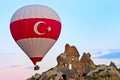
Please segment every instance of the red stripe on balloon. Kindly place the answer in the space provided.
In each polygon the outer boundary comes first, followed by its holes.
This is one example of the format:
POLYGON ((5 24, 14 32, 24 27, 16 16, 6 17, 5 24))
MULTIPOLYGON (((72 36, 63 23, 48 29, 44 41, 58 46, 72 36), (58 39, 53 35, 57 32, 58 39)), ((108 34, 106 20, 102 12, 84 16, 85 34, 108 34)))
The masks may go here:
POLYGON ((34 65, 36 65, 36 62, 40 62, 43 58, 44 57, 33 57, 29 58, 31 59, 34 65))
POLYGON ((40 18, 27 18, 29 19, 16 20, 18 21, 11 22, 10 27, 11 33, 15 41, 22 39, 31 38, 50 38, 56 40, 58 39, 61 29, 61 23, 58 21, 50 19, 40 18), (35 32, 34 28, 36 23, 41 21, 41 22, 45 22, 40 24, 37 26, 37 31, 40 33, 45 33, 41 35, 40 35, 35 32))

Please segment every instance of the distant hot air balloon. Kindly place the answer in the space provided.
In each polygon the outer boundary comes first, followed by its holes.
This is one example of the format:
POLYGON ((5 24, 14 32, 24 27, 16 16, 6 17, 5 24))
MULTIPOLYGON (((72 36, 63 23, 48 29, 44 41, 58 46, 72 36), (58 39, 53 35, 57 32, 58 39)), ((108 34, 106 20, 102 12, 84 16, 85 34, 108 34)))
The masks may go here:
POLYGON ((14 13, 11 19, 10 28, 11 33, 13 37, 16 42, 20 47, 27 55, 30 58, 34 65, 36 65, 36 62, 40 62, 43 58, 45 55, 57 40, 60 34, 61 30, 61 22, 59 17, 55 11, 50 8, 46 6, 40 5, 28 5, 30 6, 26 6, 19 9, 14 13))

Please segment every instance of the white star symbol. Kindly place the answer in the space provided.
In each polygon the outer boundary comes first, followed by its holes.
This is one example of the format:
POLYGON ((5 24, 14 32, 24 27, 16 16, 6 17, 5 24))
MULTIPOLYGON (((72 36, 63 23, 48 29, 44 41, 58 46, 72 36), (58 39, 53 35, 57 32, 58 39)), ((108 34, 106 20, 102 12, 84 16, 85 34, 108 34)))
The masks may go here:
POLYGON ((48 32, 51 31, 51 27, 50 26, 47 28, 48 32))

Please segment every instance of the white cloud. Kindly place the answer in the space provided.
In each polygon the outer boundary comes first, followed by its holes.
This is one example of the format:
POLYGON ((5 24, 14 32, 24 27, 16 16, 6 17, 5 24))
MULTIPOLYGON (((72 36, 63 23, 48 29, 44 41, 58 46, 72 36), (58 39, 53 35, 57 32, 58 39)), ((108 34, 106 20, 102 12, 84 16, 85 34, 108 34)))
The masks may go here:
POLYGON ((110 49, 104 50, 106 49, 102 49, 100 50, 95 50, 90 53, 92 53, 92 57, 95 57, 93 58, 102 56, 115 52, 120 52, 120 49, 110 49))
POLYGON ((17 68, 22 66, 20 65, 11 65, 6 67, 10 68, 17 68))
POLYGON ((28 69, 32 69, 33 71, 34 67, 35 66, 29 66, 25 68, 28 69))

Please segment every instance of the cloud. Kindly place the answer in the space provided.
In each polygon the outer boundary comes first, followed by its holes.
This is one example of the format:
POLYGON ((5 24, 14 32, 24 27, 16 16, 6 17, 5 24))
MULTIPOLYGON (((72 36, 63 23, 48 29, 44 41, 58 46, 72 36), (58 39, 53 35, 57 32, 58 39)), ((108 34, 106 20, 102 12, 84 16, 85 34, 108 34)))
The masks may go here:
POLYGON ((117 64, 117 67, 120 68, 120 64, 117 64))
POLYGON ((92 58, 95 64, 104 64, 109 65, 112 60, 116 65, 118 67, 120 67, 120 49, 108 49, 106 50, 102 50, 94 51, 92 55, 92 58))
POLYGON ((27 67, 25 68, 27 69, 34 69, 34 66, 29 66, 27 67))
POLYGON ((6 67, 10 68, 17 68, 22 66, 20 65, 13 65, 9 66, 6 67))
POLYGON ((116 51, 118 52, 111 52, 107 54, 102 55, 95 58, 106 59, 111 59, 120 58, 120 51, 116 51))
POLYGON ((108 49, 106 50, 102 50, 94 51, 93 54, 93 58, 106 59, 111 59, 120 58, 120 49, 108 49))

